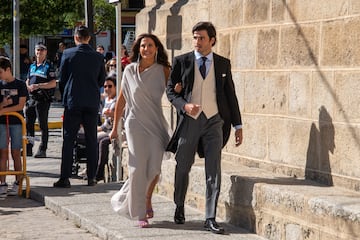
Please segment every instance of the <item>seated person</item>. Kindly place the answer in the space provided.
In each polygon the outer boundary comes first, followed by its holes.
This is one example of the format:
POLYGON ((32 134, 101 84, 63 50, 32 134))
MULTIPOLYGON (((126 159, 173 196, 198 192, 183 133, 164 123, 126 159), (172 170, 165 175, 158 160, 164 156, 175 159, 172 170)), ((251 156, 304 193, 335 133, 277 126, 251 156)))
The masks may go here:
POLYGON ((104 85, 104 91, 106 96, 104 106, 102 110, 102 115, 104 120, 102 125, 98 127, 98 151, 99 149, 98 167, 96 177, 96 181, 104 180, 104 168, 108 161, 109 146, 111 142, 109 136, 109 134, 112 130, 116 98, 116 75, 111 75, 106 78, 104 85))

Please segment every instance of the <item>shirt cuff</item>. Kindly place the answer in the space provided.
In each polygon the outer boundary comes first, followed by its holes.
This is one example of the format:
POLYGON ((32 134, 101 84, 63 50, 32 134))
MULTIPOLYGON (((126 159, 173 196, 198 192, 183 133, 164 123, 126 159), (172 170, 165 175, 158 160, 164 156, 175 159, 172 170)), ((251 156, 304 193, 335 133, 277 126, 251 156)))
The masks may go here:
POLYGON ((242 125, 235 125, 234 128, 235 130, 242 129, 242 125))

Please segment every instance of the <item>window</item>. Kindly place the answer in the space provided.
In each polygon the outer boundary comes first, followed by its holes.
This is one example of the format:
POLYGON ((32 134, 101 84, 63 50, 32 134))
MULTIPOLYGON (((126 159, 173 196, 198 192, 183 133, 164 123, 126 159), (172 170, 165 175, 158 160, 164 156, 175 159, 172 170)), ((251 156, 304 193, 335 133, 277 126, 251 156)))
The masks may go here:
POLYGON ((144 5, 144 0, 129 0, 129 8, 140 8, 138 9, 144 8, 145 4, 144 5))

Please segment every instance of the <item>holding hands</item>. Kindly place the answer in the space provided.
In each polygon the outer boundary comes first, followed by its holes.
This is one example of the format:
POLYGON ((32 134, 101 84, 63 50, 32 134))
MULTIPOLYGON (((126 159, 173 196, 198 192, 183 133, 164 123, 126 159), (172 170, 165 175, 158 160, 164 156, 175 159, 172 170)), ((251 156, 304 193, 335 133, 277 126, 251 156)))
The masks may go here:
POLYGON ((36 90, 40 89, 40 85, 38 84, 32 84, 27 87, 29 92, 32 92, 36 90))

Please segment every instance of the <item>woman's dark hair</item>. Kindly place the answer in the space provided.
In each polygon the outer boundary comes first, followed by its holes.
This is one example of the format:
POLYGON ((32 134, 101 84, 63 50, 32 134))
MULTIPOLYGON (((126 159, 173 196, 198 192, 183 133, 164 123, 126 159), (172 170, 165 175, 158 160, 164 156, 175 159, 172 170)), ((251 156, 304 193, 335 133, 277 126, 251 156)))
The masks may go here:
POLYGON ((122 49, 126 50, 124 51, 124 55, 127 57, 129 57, 129 54, 125 45, 122 45, 122 49))
POLYGON ((211 45, 214 46, 216 42, 216 30, 214 26, 211 22, 198 22, 192 29, 192 33, 194 33, 196 31, 206 30, 208 35, 210 39, 213 38, 214 38, 215 42, 211 45))
POLYGON ((132 47, 131 55, 130 58, 131 62, 136 62, 141 59, 140 52, 140 48, 141 40, 144 38, 150 38, 154 41, 155 45, 158 49, 156 57, 156 62, 167 67, 170 67, 170 62, 169 64, 167 53, 166 53, 162 44, 158 38, 158 37, 152 34, 148 33, 144 33, 144 34, 139 35, 132 47))

